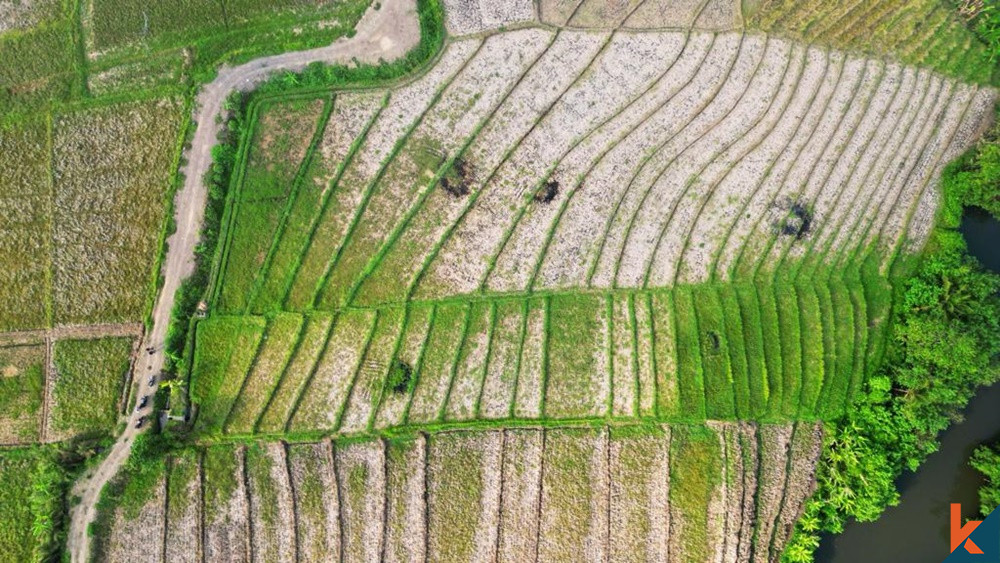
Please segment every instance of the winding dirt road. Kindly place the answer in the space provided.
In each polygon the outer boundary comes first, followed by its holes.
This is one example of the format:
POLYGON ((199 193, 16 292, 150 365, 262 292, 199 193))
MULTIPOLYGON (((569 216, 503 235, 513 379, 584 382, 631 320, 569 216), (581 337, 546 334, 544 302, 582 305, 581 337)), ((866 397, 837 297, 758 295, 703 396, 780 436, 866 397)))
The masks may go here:
MULTIPOLYGON (((164 364, 164 343, 177 288, 194 270, 194 251, 199 238, 207 195, 203 179, 211 164, 211 152, 220 130, 222 107, 229 93, 235 90, 249 91, 273 73, 281 71, 299 71, 312 62, 347 64, 354 59, 370 63, 398 58, 418 44, 420 36, 415 0, 382 0, 379 10, 370 7, 357 26, 354 37, 337 41, 326 47, 261 58, 239 66, 222 68, 214 81, 204 86, 198 97, 194 118, 197 125, 190 150, 185 155, 187 162, 181 171, 185 177, 184 187, 178 191, 175 202, 176 232, 167 240, 168 248, 162 271, 164 283, 153 313, 152 328, 142 346, 143 350, 152 349, 152 354, 141 351, 134 364, 137 397, 152 393, 164 364)), ((100 465, 88 473, 73 486, 72 495, 82 499, 70 512, 70 526, 67 547, 74 563, 89 561, 90 539, 86 529, 96 516, 96 505, 102 489, 119 470, 129 456, 133 439, 142 430, 135 428, 138 418, 152 414, 149 407, 131 413, 125 429, 100 465)))

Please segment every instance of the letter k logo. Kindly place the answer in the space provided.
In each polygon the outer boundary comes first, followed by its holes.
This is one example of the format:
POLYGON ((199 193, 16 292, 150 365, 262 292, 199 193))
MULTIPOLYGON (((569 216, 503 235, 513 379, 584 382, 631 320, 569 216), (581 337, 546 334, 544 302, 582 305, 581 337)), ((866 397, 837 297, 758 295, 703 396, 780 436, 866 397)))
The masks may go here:
POLYGON ((964 544, 964 549, 971 554, 982 554, 984 553, 969 537, 972 533, 982 522, 980 521, 970 521, 962 525, 961 522, 961 505, 953 502, 950 506, 950 530, 951 552, 955 552, 958 547, 964 544))

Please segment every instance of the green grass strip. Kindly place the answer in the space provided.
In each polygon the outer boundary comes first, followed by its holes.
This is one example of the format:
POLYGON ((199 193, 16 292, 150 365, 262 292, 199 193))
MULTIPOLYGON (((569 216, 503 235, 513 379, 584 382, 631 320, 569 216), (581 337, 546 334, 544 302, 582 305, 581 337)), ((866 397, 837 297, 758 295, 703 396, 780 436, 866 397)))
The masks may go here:
POLYGON ((823 316, 818 295, 814 285, 796 284, 796 289, 799 312, 801 351, 801 370, 802 386, 798 416, 807 419, 815 418, 818 401, 826 377, 825 366, 825 356, 823 316))
POLYGON ((712 286, 701 285, 691 288, 691 294, 695 310, 706 400, 706 412, 709 419, 731 419, 736 417, 735 387, 730 365, 728 335, 721 300, 712 286))
MULTIPOLYGON (((735 405, 735 416, 740 419, 750 419, 755 417, 752 400, 753 396, 750 381, 750 372, 747 364, 746 343, 747 336, 743 332, 755 329, 751 327, 744 327, 742 315, 738 298, 735 287, 729 284, 716 287, 723 314, 726 334, 726 342, 729 354, 729 366, 732 380, 735 405)), ((763 385, 763 380, 759 379, 756 384, 763 385)), ((760 393, 759 387, 755 392, 760 393)))
POLYGON ((681 287, 674 291, 674 304, 677 350, 677 376, 680 401, 680 411, 683 417, 694 419, 704 419, 708 414, 706 403, 706 388, 701 356, 698 320, 691 288, 681 287))

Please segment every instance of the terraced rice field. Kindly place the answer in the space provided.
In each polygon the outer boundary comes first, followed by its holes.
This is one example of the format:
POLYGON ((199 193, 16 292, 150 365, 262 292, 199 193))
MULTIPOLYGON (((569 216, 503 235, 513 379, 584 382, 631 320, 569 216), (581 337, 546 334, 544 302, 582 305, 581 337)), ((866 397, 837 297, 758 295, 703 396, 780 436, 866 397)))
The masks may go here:
POLYGON ((765 0, 758 3, 748 18, 748 26, 846 49, 889 53, 907 63, 929 67, 944 73, 986 83, 990 82, 993 72, 989 47, 970 32, 953 5, 929 0, 898 2, 893 0, 830 2, 779 0, 765 0))
POLYGON ((429 72, 391 91, 340 92, 328 97, 269 101, 256 106, 257 125, 234 200, 210 318, 199 325, 192 392, 201 409, 197 425, 208 432, 234 434, 325 431, 352 435, 398 426, 512 419, 565 419, 654 416, 666 421, 830 419, 842 416, 881 350, 891 265, 899 254, 918 251, 926 240, 939 197, 936 184, 942 167, 974 141, 989 121, 995 92, 923 70, 758 34, 527 29, 453 40, 429 72))
MULTIPOLYGON (((975 142, 991 122, 996 94, 969 75, 913 58, 864 56, 848 38, 828 47, 750 30, 771 10, 793 13, 795 6, 763 3, 747 20, 734 2, 483 1, 476 3, 445 2, 449 39, 437 60, 420 74, 388 88, 258 98, 249 108, 250 123, 229 198, 205 319, 197 322, 190 382, 194 435, 211 444, 167 460, 164 494, 149 495, 148 514, 168 514, 163 533, 149 538, 166 553, 180 553, 179 541, 198 545, 186 560, 233 558, 431 561, 560 560, 778 561, 813 484, 824 422, 844 417, 883 353, 893 288, 907 261, 928 240, 940 199, 938 181, 943 167, 975 142)), ((123 559, 131 532, 113 525, 106 559, 123 559)))
POLYGON ((294 443, 270 442, 214 446, 181 452, 166 460, 163 472, 130 515, 119 508, 99 560, 129 561, 140 544, 150 553, 178 554, 176 560, 192 561, 247 557, 263 560, 440 561, 579 561, 584 560, 767 561, 770 545, 782 545, 808 493, 820 446, 819 428, 812 424, 760 426, 743 423, 714 423, 710 425, 651 425, 533 428, 415 434, 386 439, 294 443))

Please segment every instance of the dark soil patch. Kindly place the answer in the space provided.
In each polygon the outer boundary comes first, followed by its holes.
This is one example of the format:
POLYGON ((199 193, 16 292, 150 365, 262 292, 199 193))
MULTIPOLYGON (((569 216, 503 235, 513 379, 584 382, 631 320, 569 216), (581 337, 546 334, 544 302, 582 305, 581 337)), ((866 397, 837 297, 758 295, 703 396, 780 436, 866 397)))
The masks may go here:
POLYGON ((721 340, 719 335, 715 331, 711 331, 707 333, 711 344, 714 351, 719 351, 721 344, 721 340))
POLYGON ((534 196, 534 201, 542 203, 551 203, 559 192, 560 186, 558 181, 550 179, 542 186, 536 192, 534 196))
POLYGON ((807 236, 811 231, 813 220, 813 212, 804 204, 799 201, 794 201, 787 199, 776 204, 779 209, 785 212, 784 218, 775 225, 776 230, 780 235, 793 237, 797 240, 801 240, 807 236))
POLYGON ((459 198, 466 196, 471 192, 471 186, 474 176, 472 168, 463 158, 459 157, 454 162, 452 166, 442 177, 440 181, 442 188, 448 193, 454 197, 459 198))

